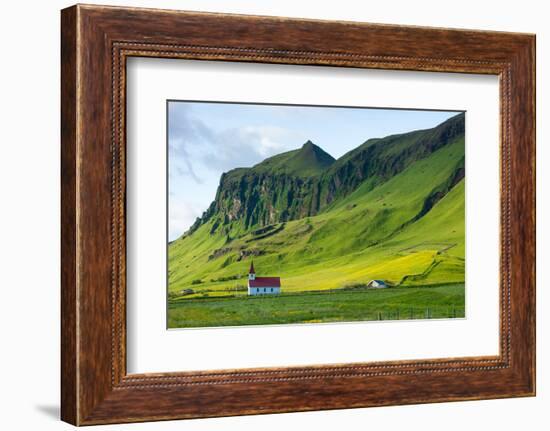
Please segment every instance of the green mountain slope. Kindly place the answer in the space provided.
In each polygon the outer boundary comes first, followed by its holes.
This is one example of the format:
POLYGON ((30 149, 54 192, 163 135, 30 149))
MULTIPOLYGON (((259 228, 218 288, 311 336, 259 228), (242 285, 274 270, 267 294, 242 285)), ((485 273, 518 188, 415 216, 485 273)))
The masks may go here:
POLYGON ((379 139, 371 139, 338 159, 322 176, 319 181, 318 193, 319 206, 320 210, 352 192, 359 186, 369 190, 386 181, 402 171, 412 164, 429 156, 439 149, 453 142, 458 138, 464 137, 465 115, 461 113, 431 129, 415 131, 403 134, 394 135, 379 139))
POLYGON ((265 160, 248 170, 238 170, 235 172, 242 173, 244 171, 254 174, 268 173, 273 174, 283 174, 301 177, 309 177, 319 175, 332 165, 336 161, 333 157, 318 146, 308 140, 300 149, 287 152, 276 155, 265 160))
POLYGON ((439 149, 448 145, 464 135, 464 114, 458 114, 434 128, 368 141, 336 161, 324 151, 308 141, 301 149, 274 156, 251 168, 238 168, 222 175, 215 199, 205 213, 197 220, 186 234, 191 234, 202 225, 212 222, 211 233, 221 231, 229 240, 241 236, 249 230, 276 223, 289 221, 315 215, 328 209, 338 201, 352 193, 360 186, 370 190, 397 175, 412 164, 429 156, 439 149))
POLYGON ((464 118, 462 113, 433 129, 369 141, 336 161, 310 142, 299 150, 270 158, 252 168, 232 171, 222 177, 215 201, 191 231, 169 245, 169 289, 174 299, 188 289, 184 297, 230 295, 245 288, 248 265, 253 258, 259 276, 279 275, 286 292, 345 288, 363 284, 374 278, 405 286, 464 282, 464 118))

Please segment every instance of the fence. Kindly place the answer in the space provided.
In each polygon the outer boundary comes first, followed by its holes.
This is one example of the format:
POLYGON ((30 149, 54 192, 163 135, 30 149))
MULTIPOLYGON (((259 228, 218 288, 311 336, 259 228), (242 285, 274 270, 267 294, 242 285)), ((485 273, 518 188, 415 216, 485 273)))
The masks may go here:
POLYGON ((399 308, 395 310, 371 311, 367 312, 365 320, 403 320, 426 319, 459 318, 465 317, 465 311, 463 307, 434 307, 420 308, 410 307, 408 308, 399 308))

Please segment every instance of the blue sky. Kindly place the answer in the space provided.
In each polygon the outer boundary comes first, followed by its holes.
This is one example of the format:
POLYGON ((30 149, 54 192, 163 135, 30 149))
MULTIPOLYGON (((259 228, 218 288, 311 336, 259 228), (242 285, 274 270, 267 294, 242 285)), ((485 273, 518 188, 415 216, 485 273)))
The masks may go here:
POLYGON ((420 129, 430 128, 455 115, 457 111, 432 111, 331 107, 316 107, 293 105, 270 105, 168 101, 169 208, 168 236, 171 241, 184 233, 213 200, 222 173, 237 167, 250 167, 275 154, 299 148, 309 139, 336 158, 360 145, 368 139, 420 129))

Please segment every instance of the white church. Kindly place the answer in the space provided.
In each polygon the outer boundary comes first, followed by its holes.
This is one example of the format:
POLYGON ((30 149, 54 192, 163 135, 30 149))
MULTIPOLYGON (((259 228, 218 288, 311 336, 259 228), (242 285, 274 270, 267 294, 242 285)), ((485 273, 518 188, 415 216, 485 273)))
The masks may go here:
POLYGON ((280 294, 281 288, 280 277, 256 277, 254 266, 252 261, 251 263, 248 276, 248 295, 273 295, 280 294))

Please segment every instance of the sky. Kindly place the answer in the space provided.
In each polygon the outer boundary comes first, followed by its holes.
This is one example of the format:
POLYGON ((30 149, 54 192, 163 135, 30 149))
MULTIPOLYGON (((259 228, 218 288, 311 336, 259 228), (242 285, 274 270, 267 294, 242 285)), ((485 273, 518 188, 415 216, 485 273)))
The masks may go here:
POLYGON ((275 105, 174 101, 168 101, 168 190, 169 196, 168 234, 170 242, 181 236, 208 207, 214 199, 221 174, 237 167, 250 167, 273 155, 300 148, 308 139, 337 159, 369 139, 433 127, 455 115, 457 111, 440 111, 284 105, 275 105))

